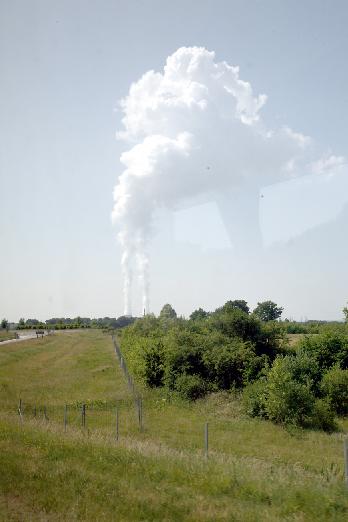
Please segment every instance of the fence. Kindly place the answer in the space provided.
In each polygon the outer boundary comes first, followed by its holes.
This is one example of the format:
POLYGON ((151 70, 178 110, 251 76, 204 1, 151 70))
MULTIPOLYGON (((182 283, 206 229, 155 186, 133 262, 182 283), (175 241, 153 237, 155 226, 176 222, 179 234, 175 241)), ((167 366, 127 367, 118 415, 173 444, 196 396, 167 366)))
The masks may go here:
POLYGON ((88 431, 95 430, 102 431, 106 433, 114 433, 117 440, 119 439, 120 435, 125 436, 133 435, 138 431, 143 431, 143 427, 140 423, 138 409, 134 410, 134 399, 121 399, 113 401, 92 401, 80 403, 79 402, 62 405, 42 404, 33 404, 20 399, 18 405, 17 411, 21 424, 27 420, 35 420, 43 422, 48 422, 64 425, 64 431, 67 432, 71 429, 80 429, 88 431))
MULTIPOLYGON (((24 402, 20 399, 18 405, 18 414, 22 424, 25 418, 35 418, 40 419, 46 422, 53 420, 57 422, 63 422, 65 432, 69 430, 69 426, 82 428, 83 430, 97 428, 105 428, 112 431, 116 440, 118 440, 122 432, 127 435, 133 432, 136 424, 138 430, 142 432, 144 428, 143 419, 143 400, 136 388, 133 378, 129 372, 126 361, 114 336, 112 338, 116 355, 129 387, 132 393, 132 397, 128 399, 121 399, 113 401, 90 401, 81 403, 67 404, 62 408, 61 406, 33 405, 24 402), (134 417, 134 405, 136 414, 134 417)), ((209 450, 209 424, 206 422, 202 431, 202 445, 204 449, 205 458, 208 458, 209 450)), ((348 440, 346 437, 343 442, 344 464, 344 475, 346 487, 348 488, 348 440)))
POLYGON ((79 402, 64 405, 64 408, 60 405, 34 404, 27 403, 20 399, 18 405, 18 412, 21 423, 26 418, 36 419, 46 421, 53 421, 59 423, 63 422, 65 432, 71 427, 80 427, 84 429, 112 429, 115 433, 117 441, 122 431, 127 434, 135 432, 136 427, 141 433, 144 429, 143 416, 143 399, 137 390, 133 378, 128 369, 126 361, 116 340, 113 334, 112 339, 116 355, 132 395, 129 399, 117 399, 113 401, 102 401, 102 400, 79 402))
POLYGON ((134 398, 134 403, 136 408, 139 426, 140 430, 143 431, 143 400, 141 396, 138 392, 135 385, 134 380, 128 369, 128 366, 114 335, 112 335, 112 339, 114 346, 116 355, 119 361, 120 366, 124 374, 130 390, 134 398))

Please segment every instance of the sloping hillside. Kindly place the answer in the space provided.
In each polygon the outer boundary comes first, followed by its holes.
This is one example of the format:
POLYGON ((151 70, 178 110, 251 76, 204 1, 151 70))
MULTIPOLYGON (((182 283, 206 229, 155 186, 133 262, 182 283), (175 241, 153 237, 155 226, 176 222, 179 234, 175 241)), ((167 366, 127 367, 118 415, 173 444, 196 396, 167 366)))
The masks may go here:
POLYGON ((348 499, 343 479, 342 433, 332 434, 298 430, 290 431, 263 421, 246 418, 240 411, 238 401, 225 394, 218 394, 190 405, 173 400, 157 391, 143 391, 144 429, 140 431, 135 405, 118 364, 110 337, 96 331, 57 334, 41 339, 0 347, 0 520, 113 520, 117 521, 156 520, 190 521, 247 520, 345 520, 348 512, 348 499), (209 422, 209 456, 204 455, 204 423, 209 422), (82 427, 82 404, 86 404, 86 426, 82 427), (116 406, 119 418, 119 437, 116 441, 116 406), (22 398, 22 421, 17 412, 19 398, 22 398), (64 430, 64 406, 67 405, 67 426, 64 430))

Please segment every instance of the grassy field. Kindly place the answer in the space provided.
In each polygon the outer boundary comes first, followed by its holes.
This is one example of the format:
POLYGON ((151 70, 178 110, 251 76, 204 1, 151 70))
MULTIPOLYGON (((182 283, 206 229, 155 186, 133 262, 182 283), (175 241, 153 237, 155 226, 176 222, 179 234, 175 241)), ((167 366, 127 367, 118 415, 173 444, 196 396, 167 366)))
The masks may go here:
POLYGON ((277 521, 346 520, 348 512, 348 493, 344 486, 342 440, 348 427, 347 422, 341 423, 341 432, 330 435, 312 431, 288 430, 270 423, 245 417, 241 411, 238 399, 219 393, 194 404, 181 403, 158 391, 143 391, 144 415, 144 431, 140 432, 133 402, 114 354, 111 338, 98 331, 64 333, 5 346, 0 351, 0 520, 28 520, 199 521, 277 521), (209 458, 204 457, 204 422, 209 422, 209 458), (81 403, 87 403, 86 428, 81 427, 81 403), (119 409, 119 441, 115 439, 115 407, 119 409), (68 407, 68 427, 64 432, 63 416, 66 403, 68 407), (23 419, 21 423, 17 411, 19 397, 23 404, 23 419))
POLYGON ((15 338, 15 333, 12 331, 0 330, 0 344, 2 340, 3 341, 13 339, 15 338))

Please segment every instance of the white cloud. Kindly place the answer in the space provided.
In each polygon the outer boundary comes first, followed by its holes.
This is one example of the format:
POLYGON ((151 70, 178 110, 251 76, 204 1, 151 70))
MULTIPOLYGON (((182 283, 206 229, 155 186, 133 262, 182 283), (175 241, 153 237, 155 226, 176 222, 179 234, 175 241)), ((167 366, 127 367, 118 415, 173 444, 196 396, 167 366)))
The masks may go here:
MULTIPOLYGON (((330 156, 313 163, 312 155, 314 147, 311 138, 284 126, 279 129, 268 129, 261 117, 261 110, 267 99, 264 94, 255 95, 250 84, 239 77, 239 68, 215 60, 215 53, 200 47, 182 47, 168 57, 162 72, 148 71, 130 87, 129 94, 121 101, 123 130, 118 133, 118 138, 130 144, 130 149, 122 154, 121 161, 125 168, 118 180, 114 193, 113 220, 120 230, 119 236, 124 253, 122 262, 125 275, 125 300, 128 304, 133 256, 140 256, 139 268, 149 267, 145 251, 151 232, 153 215, 157 208, 176 209, 183 200, 209 193, 213 199, 217 197, 221 211, 230 216, 229 207, 235 203, 225 195, 234 190, 244 191, 256 200, 252 204, 239 195, 239 201, 243 201, 250 210, 250 219, 257 220, 258 188, 292 176, 297 176, 313 169, 321 170, 338 165, 342 161, 341 157, 330 156)), ((144 285, 143 305, 148 302, 147 291, 148 287, 147 274, 139 273, 144 285)), ((233 219, 242 219, 236 211, 233 219)), ((125 309, 129 314, 130 303, 125 309)))

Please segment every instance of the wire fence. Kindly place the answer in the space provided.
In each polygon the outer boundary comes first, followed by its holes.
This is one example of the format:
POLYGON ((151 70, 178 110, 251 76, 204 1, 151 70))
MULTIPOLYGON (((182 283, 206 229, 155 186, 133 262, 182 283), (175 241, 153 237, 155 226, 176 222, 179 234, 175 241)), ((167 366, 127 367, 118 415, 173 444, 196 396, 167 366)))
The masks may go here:
POLYGON ((134 408, 134 399, 121 399, 113 401, 101 401, 79 402, 62 405, 42 404, 33 404, 20 398, 17 410, 21 424, 27 420, 34 420, 64 425, 65 431, 78 428, 89 430, 100 430, 109 433, 115 433, 117 440, 121 431, 124 436, 132 435, 137 431, 143 431, 142 417, 139 413, 138 408, 134 408))
POLYGON ((120 367, 123 372, 127 382, 129 388, 134 398, 134 401, 137 413, 139 426, 141 431, 143 430, 143 399, 137 390, 135 384, 133 376, 129 372, 127 364, 120 347, 116 340, 115 336, 112 334, 112 339, 114 346, 116 355, 119 361, 120 367))
MULTIPOLYGON (((121 432, 126 436, 137 430, 141 432, 144 430, 143 415, 143 400, 136 388, 133 378, 128 369, 126 361, 113 334, 112 339, 116 355, 127 382, 132 395, 131 397, 106 401, 102 400, 91 400, 83 402, 76 402, 63 405, 31 404, 20 399, 18 405, 18 413, 21 424, 26 419, 36 419, 47 422, 52 421, 59 423, 64 423, 64 428, 67 432, 69 427, 80 428, 84 430, 99 429, 105 429, 109 432, 112 431, 116 440, 118 440, 121 432)), ((344 448, 344 477, 345 483, 348 489, 348 440, 346 437, 343 442, 344 448)), ((209 425, 206 421, 203 433, 204 455, 208 459, 210 441, 209 430, 209 425)))
POLYGON ((133 433, 136 429, 142 432, 144 430, 143 415, 143 399, 137 389, 133 378, 128 369, 128 366, 114 335, 112 335, 112 339, 115 351, 115 353, 131 393, 130 397, 123 398, 112 400, 98 400, 78 401, 63 405, 59 404, 55 405, 49 404, 33 404, 25 401, 20 398, 18 405, 18 413, 21 423, 26 419, 35 419, 45 421, 52 421, 58 423, 64 423, 65 432, 70 427, 78 428, 115 430, 117 440, 121 430, 125 433, 133 433))

